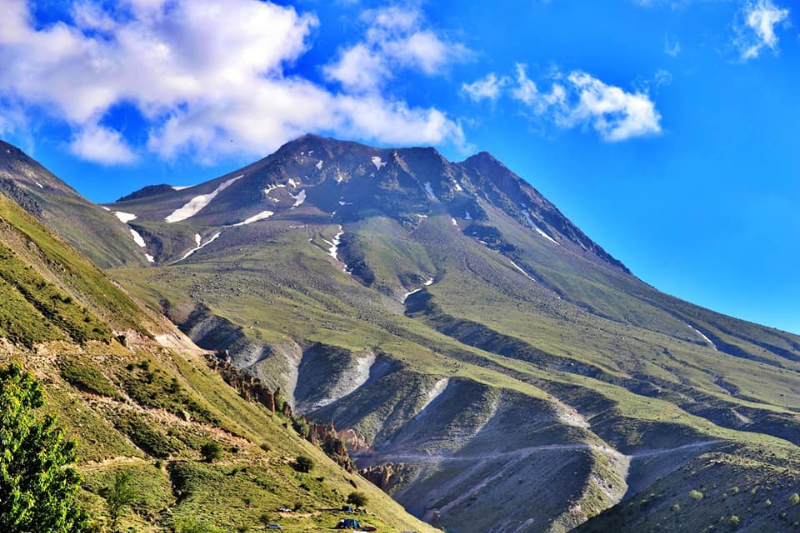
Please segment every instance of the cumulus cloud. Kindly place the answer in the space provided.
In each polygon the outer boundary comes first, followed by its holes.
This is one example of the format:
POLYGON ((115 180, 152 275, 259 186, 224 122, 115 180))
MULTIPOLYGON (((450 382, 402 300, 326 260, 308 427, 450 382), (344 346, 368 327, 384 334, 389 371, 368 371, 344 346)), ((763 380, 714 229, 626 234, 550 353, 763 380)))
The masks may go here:
POLYGON ((131 149, 127 146, 119 132, 101 126, 95 125, 83 129, 74 136, 70 145, 70 150, 76 155, 84 159, 108 165, 123 164, 129 164, 134 162, 138 159, 131 149))
POLYGON ((462 93, 472 100, 477 102, 483 100, 495 101, 500 95, 502 90, 509 82, 508 77, 499 77, 494 73, 489 73, 488 75, 471 83, 463 83, 461 89, 462 93))
POLYGON ((508 92, 511 98, 519 102, 538 119, 544 119, 560 127, 568 129, 586 125, 595 130, 604 141, 617 142, 639 137, 661 134, 661 116, 647 93, 642 91, 627 92, 619 87, 607 84, 585 72, 576 69, 567 75, 554 71, 546 80, 551 83, 549 91, 543 92, 533 80, 528 77, 525 65, 517 63, 515 80, 508 92))
POLYGON ((353 79, 339 92, 292 73, 293 64, 308 50, 311 33, 320 22, 312 15, 299 13, 293 8, 256 0, 123 0, 110 9, 107 3, 87 0, 72 2, 71 19, 44 26, 37 24, 26 0, 2 0, 3 10, 0 25, 0 100, 7 98, 66 122, 76 133, 69 148, 80 157, 106 164, 133 162, 136 150, 148 150, 167 158, 187 152, 202 160, 230 154, 263 154, 302 132, 317 131, 353 136, 377 142, 422 143, 464 142, 460 127, 439 110, 413 107, 376 91, 368 95, 348 88, 372 84, 387 77, 379 68, 396 64, 413 66, 424 72, 438 69, 458 48, 436 39, 432 31, 422 28, 418 12, 396 17, 390 11, 370 12, 365 19, 376 36, 368 37, 361 56, 353 56, 357 63, 375 62, 368 69, 377 79, 353 79), (109 128, 108 116, 120 105, 132 106, 146 119, 149 137, 146 147, 128 147, 122 134, 109 128), (379 34, 392 36, 385 47, 372 47, 379 34))
POLYGON ((343 87, 352 91, 370 92, 378 89, 393 77, 399 69, 413 69, 428 75, 438 74, 449 65, 467 59, 471 54, 464 45, 454 42, 437 32, 427 27, 422 13, 417 8, 391 6, 364 12, 360 21, 367 26, 362 41, 340 50, 336 60, 325 66, 324 73, 327 79, 340 83, 343 87))
POLYGON ((764 49, 778 51, 778 37, 775 30, 777 25, 788 22, 789 10, 777 6, 770 0, 749 0, 743 8, 740 14, 740 21, 736 24, 737 36, 735 43, 739 49, 741 60, 747 60, 757 58, 764 49))
POLYGON ((620 141, 632 138, 657 134, 661 132, 660 117, 648 95, 641 93, 628 93, 618 87, 608 85, 584 72, 576 71, 569 74, 567 79, 578 96, 578 103, 569 112, 565 118, 567 124, 589 123, 606 141, 620 141))

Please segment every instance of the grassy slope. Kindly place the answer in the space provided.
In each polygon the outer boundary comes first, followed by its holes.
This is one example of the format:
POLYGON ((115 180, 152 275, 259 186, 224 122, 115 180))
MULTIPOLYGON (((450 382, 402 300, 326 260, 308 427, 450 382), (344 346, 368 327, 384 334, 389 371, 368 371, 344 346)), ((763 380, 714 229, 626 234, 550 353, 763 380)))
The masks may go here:
POLYGON ((176 351, 162 348, 141 332, 163 333, 169 328, 143 310, 87 260, 4 197, 0 196, 0 286, 4 299, 0 336, 12 341, 0 344, 0 362, 15 357, 44 380, 49 407, 78 442, 79 468, 86 477, 82 499, 98 520, 103 521, 104 509, 99 493, 110 484, 114 471, 132 471, 138 498, 133 512, 126 515, 124 523, 148 532, 176 526, 195 518, 226 530, 257 526, 263 513, 292 531, 313 531, 334 525, 339 513, 320 510, 340 508, 347 494, 356 487, 369 495, 371 513, 365 520, 381 527, 381 531, 434 530, 410 517, 386 495, 362 479, 339 468, 318 449, 299 437, 281 416, 271 414, 259 404, 245 401, 208 366, 203 355, 190 350, 176 351), (223 458, 211 464, 201 461, 199 448, 210 440, 222 444, 223 458), (300 454, 311 456, 317 465, 309 475, 296 472, 290 464, 300 454), (273 511, 280 505, 294 506, 297 501, 303 504, 304 512, 280 516, 273 511), (126 331, 127 347, 118 343, 110 329, 126 331))
MULTIPOLYGON (((262 344, 321 342, 356 352, 377 348, 404 364, 405 384, 423 376, 460 378, 559 404, 569 403, 590 421, 593 433, 580 437, 588 442, 608 443, 627 453, 682 445, 700 440, 727 439, 740 443, 732 455, 753 453, 762 462, 758 447, 766 444, 778 450, 785 467, 793 445, 722 419, 718 412, 773 413, 790 417, 798 380, 790 361, 780 361, 784 368, 714 352, 674 315, 620 290, 607 280, 617 275, 548 251, 548 243, 519 230, 515 260, 563 296, 527 279, 503 255, 457 233, 447 217, 432 217, 410 234, 391 221, 376 219, 345 227, 345 241, 359 247, 354 256, 365 259, 378 279, 369 290, 341 271, 341 266, 325 255, 320 237, 330 240, 337 228, 333 224, 315 225, 298 213, 295 219, 277 220, 233 230, 183 264, 163 269, 114 271, 114 275, 156 308, 164 297, 176 308, 189 308, 201 300, 212 312, 242 326, 245 337, 262 344), (443 315, 480 324, 491 332, 518 340, 524 354, 511 350, 495 353, 498 342, 482 346, 474 335, 462 338, 436 323, 436 317, 423 314, 413 320, 402 316, 399 295, 435 274, 436 283, 415 297, 430 295, 443 315), (727 383, 736 383, 740 393, 732 395, 718 382, 723 372, 727 383), (689 396, 694 389, 703 393, 705 411, 689 396), (592 301, 594 313, 567 300, 592 301), (559 278, 554 273, 555 266, 572 273, 559 278), (592 369, 588 376, 574 367, 592 369)), ((397 433, 415 414, 426 385, 413 392, 388 383, 372 392, 367 387, 333 406, 348 406, 347 424, 373 438, 382 410, 410 413, 395 421, 397 433)), ((575 497, 590 517, 610 504, 587 484, 586 493, 575 497)), ((735 470, 746 478, 748 469, 736 470, 737 461, 730 460, 735 470)), ((321 411, 320 416, 329 416, 336 408, 321 411)))

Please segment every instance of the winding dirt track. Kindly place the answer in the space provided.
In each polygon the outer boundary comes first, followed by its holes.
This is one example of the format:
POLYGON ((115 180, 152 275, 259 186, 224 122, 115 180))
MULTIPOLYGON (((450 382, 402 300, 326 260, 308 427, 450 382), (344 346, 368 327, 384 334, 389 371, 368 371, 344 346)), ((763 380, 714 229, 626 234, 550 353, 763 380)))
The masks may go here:
POLYGON ((517 449, 512 451, 470 455, 453 455, 409 454, 351 453, 352 457, 362 463, 362 467, 370 466, 375 464, 391 462, 436 463, 460 461, 466 461, 470 462, 503 459, 515 459, 535 453, 554 451, 577 451, 589 449, 631 459, 650 457, 694 449, 704 448, 725 441, 721 440, 708 440, 688 444, 673 448, 651 450, 627 455, 607 446, 602 446, 585 443, 547 445, 517 449))

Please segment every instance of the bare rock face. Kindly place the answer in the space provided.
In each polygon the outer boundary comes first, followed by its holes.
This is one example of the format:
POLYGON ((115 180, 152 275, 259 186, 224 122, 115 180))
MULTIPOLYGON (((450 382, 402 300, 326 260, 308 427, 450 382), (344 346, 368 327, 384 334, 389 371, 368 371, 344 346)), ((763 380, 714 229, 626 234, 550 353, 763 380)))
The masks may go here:
POLYGON ((351 429, 348 429, 339 431, 338 436, 345 444, 350 451, 358 451, 369 450, 371 443, 363 436, 358 434, 357 430, 351 429))

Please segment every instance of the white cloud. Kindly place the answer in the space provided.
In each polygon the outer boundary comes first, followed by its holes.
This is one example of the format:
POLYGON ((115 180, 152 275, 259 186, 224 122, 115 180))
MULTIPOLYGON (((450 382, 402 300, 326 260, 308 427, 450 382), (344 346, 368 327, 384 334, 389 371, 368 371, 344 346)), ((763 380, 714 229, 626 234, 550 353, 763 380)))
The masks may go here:
POLYGON ((123 104, 134 106, 149 124, 147 149, 167 158, 186 152, 209 161, 226 154, 262 155, 298 134, 313 131, 345 134, 377 142, 463 143, 463 134, 457 124, 436 109, 414 108, 376 91, 367 95, 349 88, 378 83, 388 75, 380 71, 381 65, 412 65, 425 73, 437 69, 450 59, 458 47, 440 39, 419 25, 419 12, 402 15, 389 11, 369 12, 370 30, 393 37, 395 42, 385 49, 378 46, 379 60, 370 60, 374 48, 353 57, 353 64, 365 64, 375 79, 353 77, 340 93, 290 73, 294 62, 308 50, 310 34, 319 23, 315 16, 298 13, 295 9, 257 0, 124 0, 107 10, 106 3, 83 0, 72 3, 72 20, 39 27, 29 10, 28 0, 1 0, 0 29, 0 100, 8 98, 67 122, 77 133, 70 147, 77 155, 106 163, 131 161, 135 154, 120 134, 109 128, 108 116, 114 107, 123 104), (367 117, 352 115, 356 112, 382 118, 391 129, 367 117), (384 63, 387 56, 396 63, 384 63))
POLYGON ((740 14, 742 20, 736 25, 737 35, 735 42, 739 50, 741 59, 746 60, 757 58, 765 48, 776 52, 778 48, 778 37, 775 31, 775 27, 788 20, 789 10, 777 6, 770 0, 749 0, 743 8, 740 14))
MULTIPOLYGON (((647 93, 640 91, 632 93, 606 83, 582 71, 576 70, 565 76, 556 70, 548 77, 551 84, 549 92, 542 92, 534 81, 528 77, 525 65, 517 63, 515 81, 508 92, 513 99, 523 104, 535 118, 546 120, 560 127, 569 129, 580 126, 590 126, 607 142, 617 142, 634 138, 661 134, 661 116, 647 93)), ((666 77, 669 73, 665 71, 656 77, 662 84, 667 82, 666 77)))
POLYGON ((515 87, 512 94, 514 98, 526 104, 531 105, 540 97, 537 85, 533 81, 528 78, 525 65, 521 64, 516 64, 517 78, 517 87, 515 87))
POLYGON ((499 77, 494 73, 490 73, 483 78, 479 79, 472 83, 466 83, 462 84, 461 91, 472 100, 477 102, 483 100, 495 101, 500 95, 502 90, 509 82, 508 77, 499 77))
POLYGON ((365 11, 360 20, 367 25, 363 40, 354 45, 340 50, 338 59, 324 67, 324 72, 327 79, 338 82, 348 90, 366 92, 375 91, 395 76, 395 72, 402 68, 414 69, 429 75, 436 75, 452 63, 465 60, 471 55, 467 48, 426 27, 422 13, 416 8, 392 6, 384 8, 365 11))
POLYGON ((672 57, 677 57, 681 53, 682 49, 679 40, 672 41, 668 35, 664 38, 664 53, 672 57))
POLYGON ((578 94, 578 103, 565 118, 567 123, 588 123, 599 133, 604 140, 614 142, 632 138, 657 134, 661 132, 660 121, 661 117, 647 94, 641 93, 628 93, 617 87, 608 85, 584 72, 575 71, 570 73, 567 79, 578 94))
POLYGON ((137 157, 126 144, 119 132, 97 125, 92 125, 80 131, 74 136, 70 145, 70 150, 76 155, 87 160, 107 165, 128 164, 135 162, 137 157))
POLYGON ((667 70, 663 69, 658 69, 654 75, 653 79, 653 83, 656 88, 671 85, 674 80, 674 78, 671 72, 667 70))

